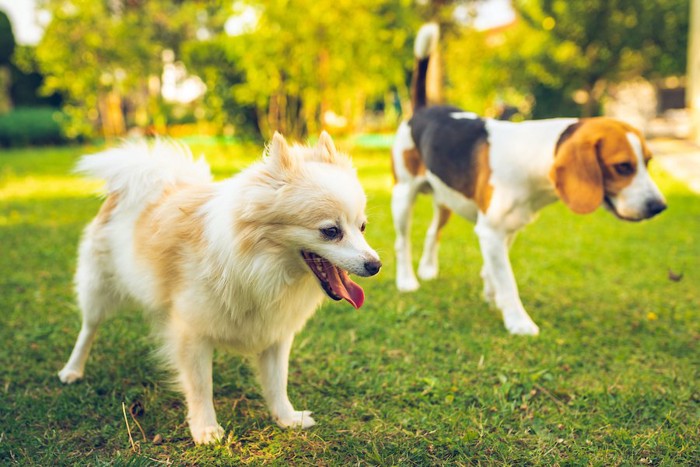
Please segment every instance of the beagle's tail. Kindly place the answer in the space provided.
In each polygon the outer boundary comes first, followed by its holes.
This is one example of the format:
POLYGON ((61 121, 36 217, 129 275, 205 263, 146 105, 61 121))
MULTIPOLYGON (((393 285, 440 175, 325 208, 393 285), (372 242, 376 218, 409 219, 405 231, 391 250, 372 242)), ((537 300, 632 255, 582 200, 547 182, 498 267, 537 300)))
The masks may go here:
POLYGON ((435 23, 427 23, 420 28, 417 34, 414 45, 415 62, 411 88, 411 94, 413 112, 427 105, 426 81, 430 58, 437 46, 439 35, 439 26, 435 23))

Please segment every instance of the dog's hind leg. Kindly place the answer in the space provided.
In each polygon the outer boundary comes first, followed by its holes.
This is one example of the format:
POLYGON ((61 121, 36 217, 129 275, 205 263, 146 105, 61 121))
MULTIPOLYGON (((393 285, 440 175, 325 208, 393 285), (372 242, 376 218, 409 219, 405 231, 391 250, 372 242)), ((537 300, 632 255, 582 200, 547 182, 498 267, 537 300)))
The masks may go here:
MULTIPOLYGON (((496 306, 496 289, 493 280, 492 276, 489 272, 486 262, 485 262, 481 270, 481 275, 483 282, 484 287, 483 290, 483 296, 486 302, 492 305, 496 306)), ((508 235, 506 242, 509 251, 512 246, 515 240, 517 233, 515 232, 508 235)))
POLYGON ((290 427, 307 428, 316 424, 309 411, 296 411, 288 398, 287 390, 289 357, 294 335, 290 336, 271 346, 258 355, 257 362, 259 377, 264 396, 272 416, 278 425, 285 428, 290 427))
POLYGON ((67 363, 58 374, 60 380, 64 383, 72 383, 79 379, 83 376, 86 362, 99 325, 119 304, 120 300, 114 293, 108 283, 109 279, 105 276, 104 263, 108 259, 94 248, 94 240, 87 234, 81 244, 77 271, 75 278, 75 282, 79 307, 82 315, 82 324, 77 340, 67 363))
POLYGON ((399 182, 393 187, 391 207, 396 236, 395 247, 397 267, 396 274, 396 284, 399 291, 406 292, 414 291, 419 288, 419 284, 413 270, 412 261, 410 235, 410 231, 413 205, 418 192, 419 187, 414 184, 403 182, 399 182))
POLYGON ((440 233, 442 229, 446 224, 449 219, 451 212, 449 209, 440 205, 434 200, 434 209, 433 218, 426 234, 424 247, 418 270, 418 276, 424 280, 431 280, 437 277, 439 269, 438 262, 438 250, 440 233))

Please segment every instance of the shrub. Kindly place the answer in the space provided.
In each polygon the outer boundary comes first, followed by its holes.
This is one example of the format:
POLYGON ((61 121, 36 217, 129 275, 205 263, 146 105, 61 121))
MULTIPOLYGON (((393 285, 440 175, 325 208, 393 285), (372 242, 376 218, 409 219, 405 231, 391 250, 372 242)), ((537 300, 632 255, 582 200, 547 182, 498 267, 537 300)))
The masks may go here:
POLYGON ((0 115, 0 147, 7 147, 37 145, 44 145, 65 143, 67 139, 61 129, 60 123, 61 113, 54 108, 46 107, 19 107, 7 113, 0 115))

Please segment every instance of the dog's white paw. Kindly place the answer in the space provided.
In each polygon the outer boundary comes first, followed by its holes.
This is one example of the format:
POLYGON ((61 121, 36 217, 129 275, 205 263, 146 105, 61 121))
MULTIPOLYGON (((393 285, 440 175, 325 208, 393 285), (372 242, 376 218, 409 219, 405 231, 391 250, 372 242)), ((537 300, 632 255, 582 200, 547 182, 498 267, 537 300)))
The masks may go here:
POLYGON ((400 292, 411 292, 415 291, 419 289, 420 285, 418 281, 415 277, 408 277, 406 278, 397 278, 396 284, 397 288, 400 292))
POLYGON ((190 427, 191 433, 194 440, 196 444, 208 444, 213 443, 218 441, 223 438, 224 433, 224 429, 220 425, 216 424, 217 425, 213 425, 201 427, 190 427))
POLYGON ((70 384, 82 378, 83 373, 77 370, 68 367, 64 367, 58 374, 60 381, 66 384, 70 384))
POLYGON ((315 420, 311 416, 312 412, 308 411, 293 411, 283 416, 279 416, 275 417, 275 420, 278 425, 283 428, 308 428, 316 424, 315 420))
POLYGON ((517 335, 530 335, 534 336, 539 334, 539 328, 532 320, 528 315, 511 318, 505 318, 504 323, 506 328, 510 334, 517 335))
POLYGON ((423 280, 427 281, 435 279, 438 275, 439 271, 437 265, 429 263, 425 263, 421 262, 418 269, 418 276, 423 280))

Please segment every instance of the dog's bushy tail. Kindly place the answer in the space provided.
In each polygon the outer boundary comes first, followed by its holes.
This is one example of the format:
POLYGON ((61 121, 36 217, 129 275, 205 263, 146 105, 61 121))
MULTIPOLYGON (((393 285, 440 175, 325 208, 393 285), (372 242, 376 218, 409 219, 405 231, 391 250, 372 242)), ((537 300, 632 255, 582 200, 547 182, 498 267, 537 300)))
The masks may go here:
POLYGON ((412 107, 414 112, 419 109, 427 105, 426 81, 430 57, 437 46, 439 35, 439 26, 435 23, 427 23, 420 28, 417 34, 414 45, 415 63, 412 79, 411 90, 412 107))
POLYGON ((210 168, 203 158, 195 161, 190 150, 186 145, 165 139, 156 139, 151 142, 144 140, 129 141, 116 148, 92 155, 82 157, 75 168, 75 172, 105 180, 106 184, 105 189, 107 193, 119 193, 120 201, 130 205, 141 204, 153 201, 168 186, 184 184, 199 184, 211 182, 212 178, 210 168))

